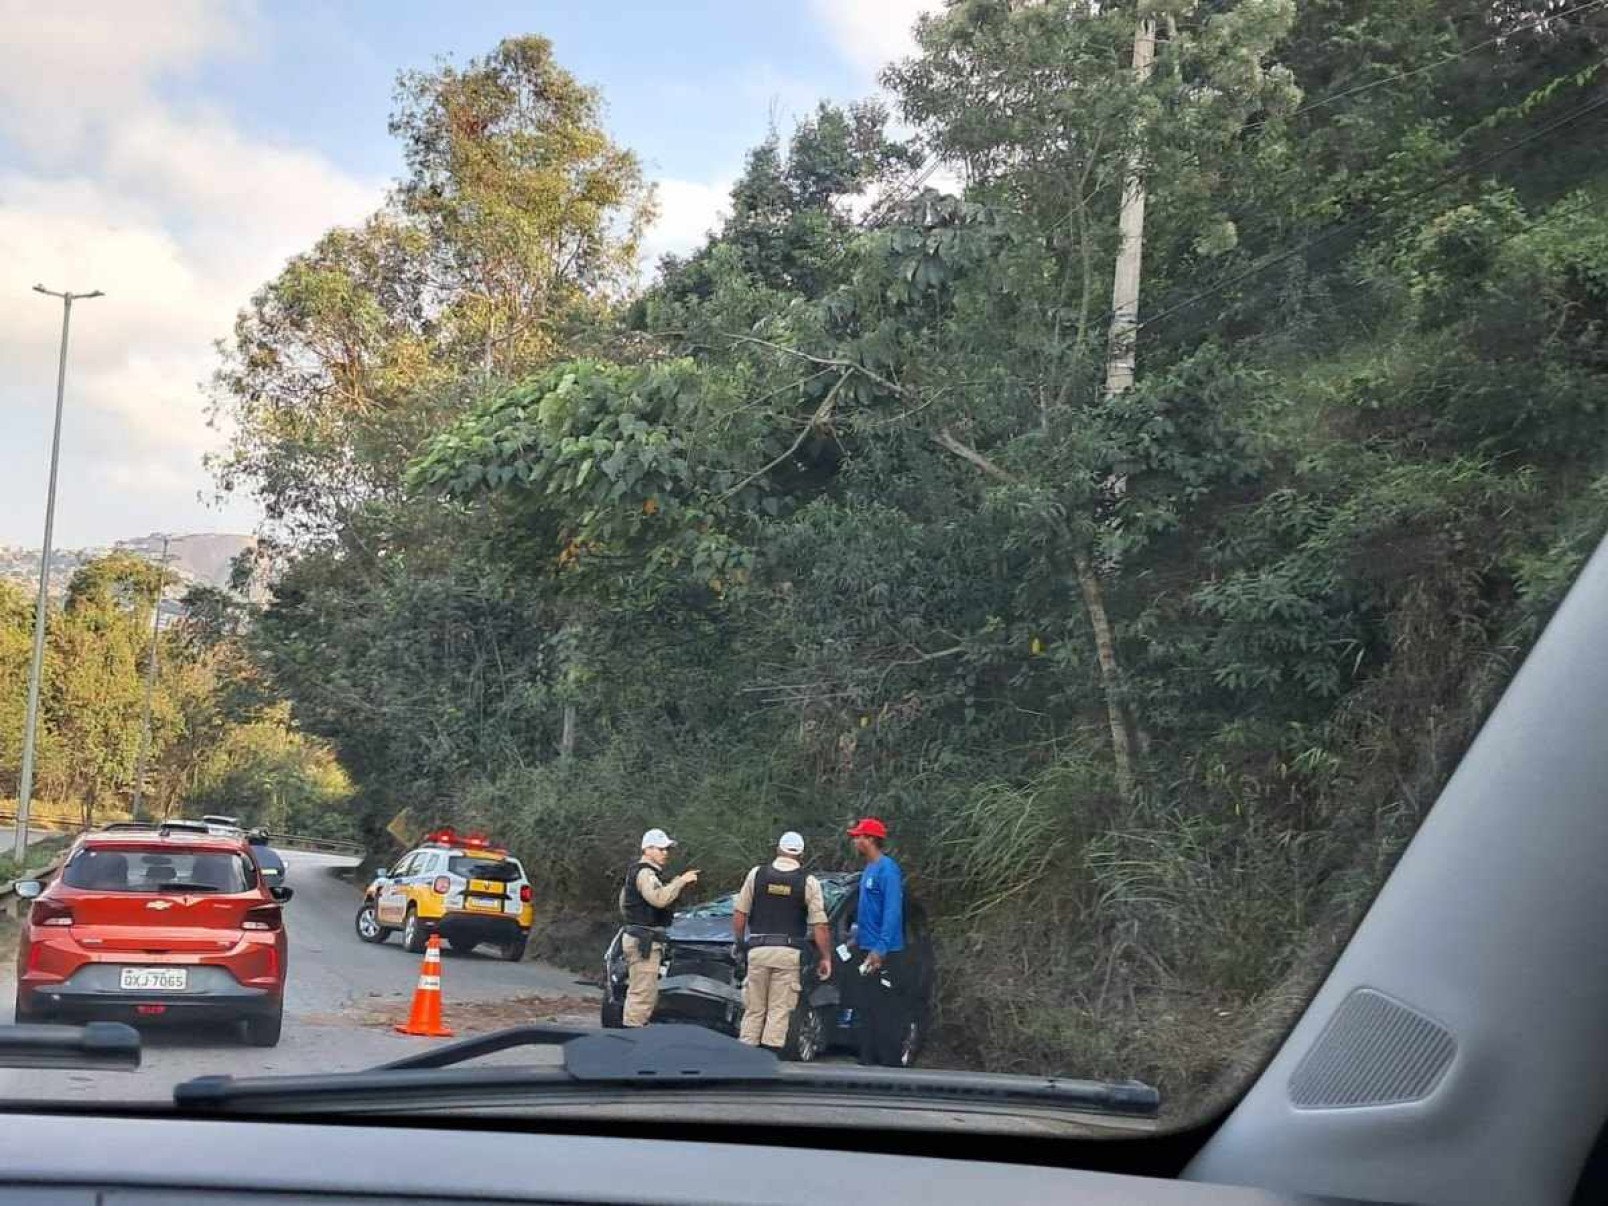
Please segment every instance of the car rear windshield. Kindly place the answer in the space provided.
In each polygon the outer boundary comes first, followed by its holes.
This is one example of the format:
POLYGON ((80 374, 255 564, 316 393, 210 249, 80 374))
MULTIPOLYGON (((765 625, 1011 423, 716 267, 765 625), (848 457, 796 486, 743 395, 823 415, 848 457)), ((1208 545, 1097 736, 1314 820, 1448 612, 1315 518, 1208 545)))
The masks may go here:
POLYGON ((216 851, 185 851, 159 847, 149 848, 83 849, 68 861, 61 876, 66 887, 112 892, 153 893, 179 891, 234 893, 248 891, 255 881, 255 871, 240 854, 216 851))
POLYGON ((522 875, 517 861, 509 859, 493 859, 464 855, 454 855, 449 858, 449 870, 451 874, 470 879, 486 880, 505 883, 516 881, 522 875))

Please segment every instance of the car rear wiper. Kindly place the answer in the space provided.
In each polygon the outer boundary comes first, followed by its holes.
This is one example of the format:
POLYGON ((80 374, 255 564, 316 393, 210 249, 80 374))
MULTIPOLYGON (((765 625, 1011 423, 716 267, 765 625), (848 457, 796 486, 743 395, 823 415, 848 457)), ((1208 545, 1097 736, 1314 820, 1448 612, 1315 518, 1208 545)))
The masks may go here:
POLYGON ((165 881, 154 885, 154 891, 168 892, 215 893, 223 890, 216 885, 185 881, 165 881))
POLYGON ((122 1023, 100 1021, 82 1025, 36 1024, 0 1025, 0 1068, 55 1068, 134 1071, 140 1067, 141 1055, 140 1036, 134 1028, 122 1023))
POLYGON ((1118 1083, 986 1073, 803 1064, 780 1061, 775 1055, 698 1026, 665 1025, 619 1030, 582 1030, 532 1024, 456 1042, 362 1072, 255 1078, 206 1076, 175 1085, 174 1100, 181 1107, 210 1112, 412 1108, 495 1103, 516 1106, 537 1097, 587 1089, 637 1093, 676 1092, 698 1087, 737 1086, 747 1091, 841 1099, 863 1099, 863 1104, 975 1106, 986 1109, 1029 1107, 1144 1119, 1155 1118, 1160 1104, 1157 1090, 1136 1080, 1118 1083), (489 1054, 532 1046, 559 1046, 563 1052, 560 1066, 462 1066, 489 1054))

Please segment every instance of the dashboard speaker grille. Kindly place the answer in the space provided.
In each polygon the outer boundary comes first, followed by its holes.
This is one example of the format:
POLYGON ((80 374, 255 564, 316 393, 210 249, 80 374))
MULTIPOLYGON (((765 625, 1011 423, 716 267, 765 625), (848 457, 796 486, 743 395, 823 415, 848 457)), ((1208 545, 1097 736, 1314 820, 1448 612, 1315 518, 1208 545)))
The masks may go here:
POLYGON ((1437 1022, 1375 990, 1358 987, 1347 996, 1295 1070, 1288 1085, 1291 1102, 1299 1109, 1351 1108, 1405 1103, 1422 1099, 1433 1091, 1455 1056, 1456 1044, 1453 1035, 1437 1022))

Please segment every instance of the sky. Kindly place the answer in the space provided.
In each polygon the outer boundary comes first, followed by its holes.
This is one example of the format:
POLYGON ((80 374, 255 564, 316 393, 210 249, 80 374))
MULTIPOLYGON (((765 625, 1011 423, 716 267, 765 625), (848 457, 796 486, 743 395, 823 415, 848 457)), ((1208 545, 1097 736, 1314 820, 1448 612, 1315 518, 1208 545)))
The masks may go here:
POLYGON ((330 226, 357 222, 379 205, 401 162, 385 127, 396 72, 481 55, 505 36, 538 32, 552 39, 559 62, 605 95, 609 131, 638 154, 659 190, 660 219, 648 238, 648 257, 694 246, 717 219, 747 149, 826 99, 849 100, 873 94, 880 65, 910 51, 909 26, 938 0, 580 0, 571 3, 414 0, 55 0, 0 0, 0 545, 40 546, 63 307, 31 287, 106 293, 74 305, 54 542, 60 548, 96 546, 153 532, 251 531, 258 515, 245 500, 219 506, 202 459, 227 438, 208 423, 204 384, 216 363, 214 348, 254 289, 330 226))

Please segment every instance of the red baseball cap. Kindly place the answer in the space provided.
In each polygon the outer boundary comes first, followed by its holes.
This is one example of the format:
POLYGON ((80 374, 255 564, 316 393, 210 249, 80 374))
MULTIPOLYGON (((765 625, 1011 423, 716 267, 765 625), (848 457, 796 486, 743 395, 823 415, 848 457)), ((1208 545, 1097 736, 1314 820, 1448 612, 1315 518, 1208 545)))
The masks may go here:
POLYGON ((863 836, 886 839, 888 835, 887 827, 881 820, 875 817, 865 817, 847 830, 848 836, 855 837, 863 836))

